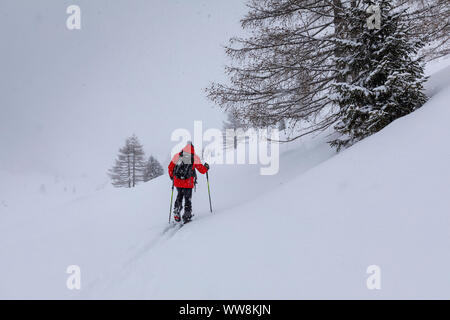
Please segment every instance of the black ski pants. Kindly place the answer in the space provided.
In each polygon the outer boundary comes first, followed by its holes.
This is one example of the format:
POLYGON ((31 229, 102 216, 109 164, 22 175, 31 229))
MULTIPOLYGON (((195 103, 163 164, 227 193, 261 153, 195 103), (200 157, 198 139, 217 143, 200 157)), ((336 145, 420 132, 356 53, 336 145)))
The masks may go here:
POLYGON ((174 210, 177 214, 181 211, 183 199, 184 197, 184 215, 189 216, 191 215, 192 211, 192 205, 191 201, 192 197, 192 188, 181 188, 177 187, 177 195, 174 207, 174 210))

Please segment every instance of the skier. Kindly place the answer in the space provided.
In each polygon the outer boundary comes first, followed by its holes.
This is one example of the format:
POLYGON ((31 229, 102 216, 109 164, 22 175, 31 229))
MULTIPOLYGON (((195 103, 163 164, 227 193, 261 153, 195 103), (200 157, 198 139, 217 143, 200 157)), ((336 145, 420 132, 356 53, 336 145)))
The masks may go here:
POLYGON ((194 147, 190 140, 180 153, 175 154, 168 167, 169 176, 174 181, 174 185, 177 189, 177 196, 174 207, 174 218, 178 223, 181 219, 180 214, 182 207, 182 202, 184 197, 184 213, 182 218, 185 223, 190 221, 192 217, 192 205, 191 201, 192 195, 192 190, 196 183, 196 174, 195 169, 204 174, 209 170, 209 166, 206 162, 203 166, 199 157, 195 154, 194 147))

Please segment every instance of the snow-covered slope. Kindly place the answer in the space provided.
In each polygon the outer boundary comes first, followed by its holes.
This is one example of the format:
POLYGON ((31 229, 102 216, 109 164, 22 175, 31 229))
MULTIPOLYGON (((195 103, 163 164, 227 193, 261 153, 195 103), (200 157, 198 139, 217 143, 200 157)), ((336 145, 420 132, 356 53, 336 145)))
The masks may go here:
MULTIPOLYGON (((260 176, 258 166, 214 166, 210 176, 214 213, 210 215, 204 176, 200 177, 200 184, 193 198, 196 221, 178 230, 167 228, 170 193, 170 181, 166 175, 131 190, 108 188, 45 210, 25 220, 3 219, 0 228, 0 298, 262 298, 450 298, 450 197, 450 125, 450 84, 442 71, 428 90, 434 95, 424 107, 410 115, 396 121, 379 133, 336 155, 329 148, 323 138, 285 150, 281 156, 280 173, 274 176, 260 176), (81 268, 82 290, 69 291, 66 287, 66 267, 78 264, 81 268), (368 290, 366 286, 368 265, 377 265, 381 268, 382 290, 368 290)), ((6 218, 12 215, 7 207, 0 207, 6 218)), ((28 210, 35 210, 31 202, 28 210)))

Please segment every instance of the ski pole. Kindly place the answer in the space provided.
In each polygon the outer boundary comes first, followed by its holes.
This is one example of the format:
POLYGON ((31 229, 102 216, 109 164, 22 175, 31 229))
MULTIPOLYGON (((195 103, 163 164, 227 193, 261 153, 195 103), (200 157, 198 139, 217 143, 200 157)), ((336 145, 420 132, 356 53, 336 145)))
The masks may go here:
POLYGON ((207 182, 208 190, 209 201, 210 207, 210 211, 212 214, 212 206, 211 201, 210 190, 209 179, 208 170, 206 173, 207 182))
POLYGON ((172 211, 173 194, 174 190, 174 180, 172 180, 172 190, 171 197, 170 206, 169 219, 169 223, 170 223, 172 211))

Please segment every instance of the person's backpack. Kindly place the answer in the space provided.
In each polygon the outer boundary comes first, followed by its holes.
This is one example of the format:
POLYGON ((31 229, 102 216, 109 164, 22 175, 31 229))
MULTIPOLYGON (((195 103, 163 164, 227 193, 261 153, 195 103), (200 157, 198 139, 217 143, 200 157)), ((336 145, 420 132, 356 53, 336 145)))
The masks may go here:
POLYGON ((193 176, 195 176, 195 170, 193 166, 194 160, 194 154, 184 153, 182 150, 179 154, 179 158, 174 168, 173 173, 176 178, 179 179, 183 180, 188 179, 193 176))

